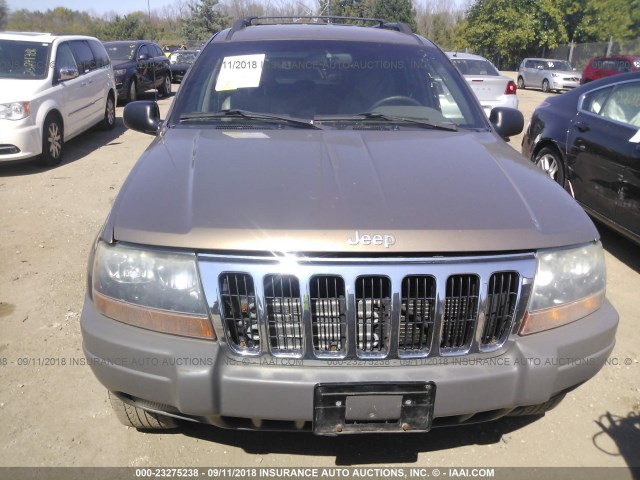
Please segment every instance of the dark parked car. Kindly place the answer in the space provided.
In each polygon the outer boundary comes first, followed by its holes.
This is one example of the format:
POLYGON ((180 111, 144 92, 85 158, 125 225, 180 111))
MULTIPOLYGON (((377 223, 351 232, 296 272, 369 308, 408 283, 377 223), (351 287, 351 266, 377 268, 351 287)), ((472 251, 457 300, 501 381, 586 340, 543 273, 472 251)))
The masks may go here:
POLYGON ((603 57, 592 58, 582 73, 581 84, 587 83, 594 80, 621 73, 626 73, 640 70, 640 56, 630 56, 621 55, 617 56, 603 57))
POLYGON ((608 77, 587 84, 557 97, 549 98, 535 110, 523 140, 522 152, 561 185, 568 189, 589 214, 640 244, 640 73, 636 72, 608 77))
POLYGON ((104 43, 113 65, 118 95, 118 100, 133 101, 137 99, 138 94, 153 89, 157 89, 160 96, 168 96, 171 92, 171 74, 169 61, 158 44, 149 41, 139 40, 131 41, 113 41, 104 43))
POLYGON ((596 375, 613 348, 618 316, 605 297, 604 255, 595 226, 575 201, 503 140, 521 132, 525 120, 518 110, 495 106, 488 118, 462 75, 436 45, 411 31, 407 25, 369 19, 364 26, 335 24, 344 19, 323 17, 290 24, 286 19, 250 18, 216 34, 203 48, 180 88, 163 122, 155 101, 128 103, 122 115, 126 126, 155 136, 127 178, 91 252, 87 293, 81 319, 84 352, 99 381, 109 390, 112 405, 121 422, 137 428, 171 428, 181 419, 241 429, 309 430, 322 435, 374 432, 424 432, 435 426, 480 422, 508 415, 539 415, 555 406, 567 392, 596 375))
POLYGON ((175 83, 181 83, 188 70, 195 60, 199 52, 198 50, 177 50, 170 54, 170 64, 172 80, 175 83))

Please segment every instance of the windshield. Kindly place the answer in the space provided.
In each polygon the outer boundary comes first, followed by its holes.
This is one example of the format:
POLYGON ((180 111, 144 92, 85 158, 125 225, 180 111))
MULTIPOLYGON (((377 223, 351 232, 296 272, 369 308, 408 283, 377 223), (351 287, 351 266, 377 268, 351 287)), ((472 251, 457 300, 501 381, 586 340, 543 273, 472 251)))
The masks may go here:
POLYGON ((572 71, 573 69, 569 63, 565 61, 555 60, 551 61, 546 61, 545 64, 545 69, 547 70, 568 71, 572 71))
POLYGON ((136 50, 136 44, 122 43, 106 43, 105 47, 111 60, 114 61, 122 61, 133 60, 136 50))
POLYGON ((170 59, 171 63, 182 64, 192 64, 195 60, 197 54, 190 52, 180 53, 172 53, 170 59))
MULTIPOLYGON (((488 128, 483 114, 470 98, 464 82, 446 57, 440 52, 425 47, 367 42, 328 41, 263 41, 216 45, 203 51, 192 68, 188 82, 176 97, 169 124, 178 124, 183 117, 235 110, 293 117, 318 122, 346 121, 357 114, 376 111, 387 116, 359 116, 357 121, 388 121, 404 117, 478 128, 488 128)), ((209 115, 212 121, 220 121, 221 116, 209 115)), ((206 115, 196 116, 202 120, 206 115)))
POLYGON ((483 75, 498 76, 500 75, 496 68, 487 60, 473 59, 452 58, 451 61, 463 75, 483 75))
POLYGON ((45 79, 48 74, 50 43, 27 42, 10 40, 0 40, 0 78, 25 79, 45 79))

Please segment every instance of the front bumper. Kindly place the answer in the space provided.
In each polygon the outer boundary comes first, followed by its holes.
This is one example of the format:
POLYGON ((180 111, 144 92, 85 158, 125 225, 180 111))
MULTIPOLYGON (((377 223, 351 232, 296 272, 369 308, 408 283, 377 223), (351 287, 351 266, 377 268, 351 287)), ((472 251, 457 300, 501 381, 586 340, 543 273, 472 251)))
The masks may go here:
POLYGON ((551 82, 551 90, 569 90, 577 87, 581 84, 578 78, 573 79, 563 78, 552 78, 550 84, 551 82))
POLYGON ((42 151, 42 138, 40 128, 36 125, 31 123, 31 119, 25 119, 18 121, 0 120, 0 162, 18 160, 30 158, 40 155, 42 151))
POLYGON ((218 343, 173 336, 132 327, 105 317, 96 311, 91 300, 87 297, 81 317, 84 353, 96 377, 109 390, 143 402, 153 402, 154 410, 221 426, 240 425, 259 427, 264 421, 311 422, 314 414, 314 387, 321 383, 434 382, 437 388, 434 410, 434 425, 448 418, 466 419, 477 413, 480 420, 494 418, 489 412, 507 413, 518 406, 536 405, 593 377, 602 368, 614 346, 619 315, 607 301, 599 311, 578 321, 553 330, 518 338, 507 352, 501 355, 478 358, 458 357, 397 360, 391 362, 364 360, 328 361, 324 366, 307 365, 303 359, 266 357, 252 359, 230 358, 222 352, 218 343), (246 424, 230 422, 230 418, 246 420, 246 424))

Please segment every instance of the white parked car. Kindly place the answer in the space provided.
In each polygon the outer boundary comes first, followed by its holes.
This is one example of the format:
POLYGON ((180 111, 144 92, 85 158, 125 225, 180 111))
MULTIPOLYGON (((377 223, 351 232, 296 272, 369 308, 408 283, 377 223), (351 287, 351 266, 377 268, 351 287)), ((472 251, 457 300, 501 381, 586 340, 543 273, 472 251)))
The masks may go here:
POLYGON ((110 59, 102 44, 93 37, 74 35, 57 35, 45 33, 31 33, 1 32, 0 37, 0 162, 5 161, 36 158, 41 165, 54 165, 61 162, 66 141, 99 123, 106 129, 112 129, 115 125, 115 82, 110 59))
POLYGON ((482 106, 486 114, 489 115, 493 107, 506 107, 518 109, 517 87, 514 81, 507 77, 500 74, 496 67, 487 59, 479 55, 457 52, 447 52, 447 56, 462 74, 471 87, 482 106))

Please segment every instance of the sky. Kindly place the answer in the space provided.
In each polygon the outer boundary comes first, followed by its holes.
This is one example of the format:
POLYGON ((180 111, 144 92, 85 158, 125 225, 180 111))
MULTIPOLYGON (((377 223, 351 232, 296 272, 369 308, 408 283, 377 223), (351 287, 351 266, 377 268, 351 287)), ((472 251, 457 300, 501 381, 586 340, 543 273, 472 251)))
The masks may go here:
MULTIPOLYGON (((7 3, 10 10, 12 11, 21 9, 45 11, 60 6, 79 11, 85 11, 99 15, 114 11, 123 15, 139 10, 147 12, 147 0, 106 0, 98 1, 76 0, 8 0, 7 3)), ((176 4, 176 0, 148 0, 152 11, 155 10, 161 11, 164 5, 176 4)))

